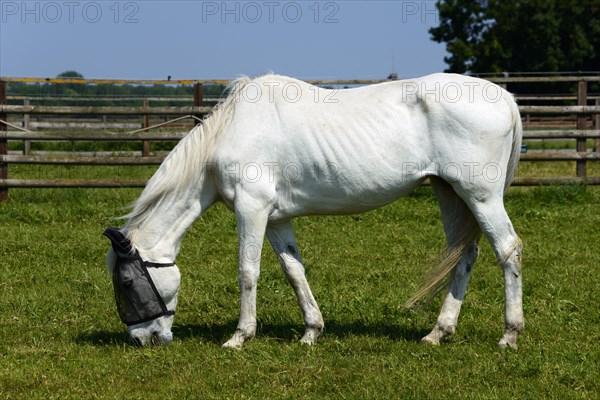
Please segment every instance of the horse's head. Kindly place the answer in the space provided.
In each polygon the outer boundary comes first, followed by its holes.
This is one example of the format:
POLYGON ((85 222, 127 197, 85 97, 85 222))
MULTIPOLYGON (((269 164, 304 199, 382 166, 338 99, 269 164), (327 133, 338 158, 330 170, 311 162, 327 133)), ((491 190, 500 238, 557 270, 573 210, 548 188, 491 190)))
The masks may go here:
POLYGON ((171 331, 177 302, 177 297, 180 284, 180 271, 174 263, 163 264, 145 261, 129 240, 118 230, 114 228, 108 228, 104 233, 111 241, 112 246, 107 255, 107 265, 112 278, 116 304, 121 321, 127 325, 129 334, 136 344, 143 346, 152 341, 159 343, 170 343, 173 339, 171 331))

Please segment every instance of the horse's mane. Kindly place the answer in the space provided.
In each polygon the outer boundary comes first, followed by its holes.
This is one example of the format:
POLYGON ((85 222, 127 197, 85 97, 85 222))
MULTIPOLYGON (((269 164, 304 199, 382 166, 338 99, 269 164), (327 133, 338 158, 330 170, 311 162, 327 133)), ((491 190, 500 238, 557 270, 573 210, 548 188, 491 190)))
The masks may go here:
POLYGON ((202 180, 207 161, 220 137, 232 120, 234 116, 239 93, 250 80, 247 76, 243 76, 230 83, 226 89, 227 96, 212 110, 211 114, 189 132, 174 148, 148 182, 141 195, 134 204, 131 212, 123 217, 128 219, 124 231, 128 238, 135 244, 137 232, 150 215, 170 196, 179 196, 198 187, 202 180))

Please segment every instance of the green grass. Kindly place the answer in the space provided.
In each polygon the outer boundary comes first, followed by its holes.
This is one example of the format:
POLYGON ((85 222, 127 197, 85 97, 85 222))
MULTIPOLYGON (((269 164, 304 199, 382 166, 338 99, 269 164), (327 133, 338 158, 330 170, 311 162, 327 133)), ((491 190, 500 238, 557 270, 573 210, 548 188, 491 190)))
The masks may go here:
MULTIPOLYGON (((113 152, 142 151, 143 146, 141 141, 127 142, 70 141, 55 142, 51 141, 43 142, 38 141, 31 144, 32 155, 39 151, 77 152, 113 152)), ((172 150, 178 141, 150 141, 151 151, 168 151, 172 150)), ((24 151, 24 141, 9 141, 9 151, 24 151)))
MULTIPOLYGON (((524 243, 524 290, 526 326, 517 351, 501 351, 496 347, 503 330, 503 279, 488 243, 484 240, 455 337, 436 348, 419 345, 418 341, 435 323, 441 300, 417 310, 404 310, 401 305, 419 285, 422 276, 435 262, 444 243, 437 203, 427 187, 382 209, 358 216, 300 218, 296 223, 298 241, 306 263, 308 279, 325 318, 327 332, 313 348, 297 344, 303 330, 302 319, 293 294, 270 248, 265 248, 258 294, 258 336, 238 352, 219 348, 235 328, 238 315, 235 218, 222 206, 214 207, 195 223, 184 241, 178 260, 183 279, 174 331, 176 339, 169 347, 132 348, 114 309, 111 284, 103 262, 109 242, 100 235, 107 226, 121 223, 111 218, 125 213, 127 205, 138 197, 140 190, 58 189, 11 189, 9 201, 0 205, 0 398, 248 398, 487 398, 597 398, 600 391, 600 330, 598 242, 600 188, 579 187, 511 188, 505 204, 524 243)), ((97 173, 128 175, 129 169, 99 169, 97 173)), ((32 169, 12 167, 11 171, 36 176, 32 169)), ((74 179, 89 170, 67 169, 74 179)), ((153 169, 135 169, 142 177, 153 169)))

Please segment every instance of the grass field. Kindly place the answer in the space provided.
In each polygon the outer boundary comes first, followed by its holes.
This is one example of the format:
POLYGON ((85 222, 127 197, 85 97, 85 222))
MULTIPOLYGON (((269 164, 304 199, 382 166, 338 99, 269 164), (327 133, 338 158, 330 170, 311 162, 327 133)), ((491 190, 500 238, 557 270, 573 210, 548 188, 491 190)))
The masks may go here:
MULTIPOLYGON (((524 243, 524 291, 526 326, 517 351, 501 351, 496 347, 503 330, 503 279, 488 243, 484 240, 455 337, 438 347, 421 346, 418 341, 434 325, 441 299, 414 311, 401 306, 419 284, 426 270, 435 264, 444 243, 437 204, 429 188, 420 188, 416 193, 382 209, 358 216, 301 218, 295 224, 310 283, 324 316, 327 332, 313 348, 297 344, 303 330, 302 319, 294 295, 269 248, 265 248, 258 295, 259 334, 240 351, 226 351, 219 347, 235 329, 238 315, 236 228, 233 216, 220 205, 212 209, 190 229, 177 260, 183 279, 174 330, 175 340, 169 347, 133 348, 114 308, 111 284, 103 262, 109 242, 100 235, 106 226, 120 224, 111 218, 123 214, 140 190, 53 190, 11 190, 9 202, 0 204, 0 398, 128 398, 239 398, 250 399, 277 398, 499 398, 599 398, 600 392, 600 331, 598 234, 600 223, 600 188, 586 187, 510 188, 505 204, 524 243)), ((36 175, 34 171, 22 170, 20 176, 36 175)), ((123 174, 118 168, 108 173, 123 174)), ((142 177, 152 169, 138 172, 142 177)))

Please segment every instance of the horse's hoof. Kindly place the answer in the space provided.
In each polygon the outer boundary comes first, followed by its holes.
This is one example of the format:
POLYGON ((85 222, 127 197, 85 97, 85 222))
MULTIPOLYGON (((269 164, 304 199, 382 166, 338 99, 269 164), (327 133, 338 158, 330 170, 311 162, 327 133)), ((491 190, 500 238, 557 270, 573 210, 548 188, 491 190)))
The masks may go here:
POLYGON ((426 345, 433 346, 437 346, 440 344, 439 340, 432 338, 428 335, 428 336, 423 337, 420 342, 421 344, 426 345))
POLYGON ((222 345, 222 348, 227 349, 232 349, 239 350, 243 347, 244 341, 239 339, 239 338, 234 337, 222 345))
POLYGON ((504 339, 502 339, 498 344, 499 348, 502 349, 507 349, 518 350, 518 346, 516 342, 511 342, 504 339))
POLYGON ((229 348, 240 349, 244 344, 248 340, 252 339, 255 334, 255 329, 249 330, 244 330, 238 328, 233 335, 230 340, 223 344, 221 348, 229 348))
POLYGON ((316 338, 313 337, 305 334, 300 340, 300 343, 311 346, 316 344, 316 338))
POLYGON ((513 331, 505 333, 501 340, 499 341, 498 346, 502 349, 504 349, 509 348, 514 350, 518 350, 517 339, 517 337, 518 333, 513 331))
POLYGON ((321 331, 316 329, 306 329, 305 333, 301 339, 300 340, 301 343, 308 345, 315 345, 317 341, 318 336, 319 336, 321 331))

